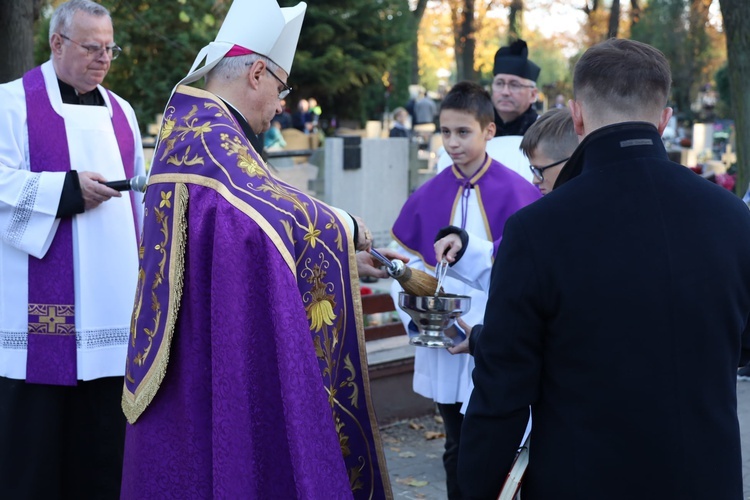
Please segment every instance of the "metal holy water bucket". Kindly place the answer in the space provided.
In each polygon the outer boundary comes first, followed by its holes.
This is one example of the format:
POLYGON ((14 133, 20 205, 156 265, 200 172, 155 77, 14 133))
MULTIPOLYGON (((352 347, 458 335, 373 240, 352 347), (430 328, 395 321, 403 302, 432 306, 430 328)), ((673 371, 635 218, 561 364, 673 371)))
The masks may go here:
POLYGON ((401 292, 399 295, 398 304, 400 308, 409 314, 419 331, 418 335, 410 336, 410 344, 417 346, 437 348, 452 347, 461 340, 454 341, 452 337, 446 335, 446 331, 455 323, 456 318, 470 310, 471 298, 467 296, 448 294, 442 294, 438 296, 415 296, 401 292))

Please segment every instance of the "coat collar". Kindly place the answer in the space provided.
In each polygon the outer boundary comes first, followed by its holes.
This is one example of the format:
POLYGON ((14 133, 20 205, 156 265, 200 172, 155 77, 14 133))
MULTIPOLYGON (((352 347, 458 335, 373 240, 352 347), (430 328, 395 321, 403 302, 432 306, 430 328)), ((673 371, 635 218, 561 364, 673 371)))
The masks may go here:
POLYGON ((562 169, 555 183, 555 189, 571 179, 580 175, 590 168, 595 166, 599 168, 615 161, 619 162, 631 159, 648 157, 668 160, 667 153, 657 129, 653 124, 645 122, 626 122, 607 126, 597 130, 586 136, 576 149, 570 159, 562 169))

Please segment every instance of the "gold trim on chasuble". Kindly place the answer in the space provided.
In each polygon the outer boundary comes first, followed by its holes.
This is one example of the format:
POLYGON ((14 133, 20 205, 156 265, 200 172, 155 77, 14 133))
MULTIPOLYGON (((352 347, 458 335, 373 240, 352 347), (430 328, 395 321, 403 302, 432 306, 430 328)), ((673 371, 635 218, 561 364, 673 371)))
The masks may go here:
MULTIPOLYGON (((153 363, 134 393, 129 392, 125 383, 122 399, 122 407, 128 421, 133 424, 148 406, 155 396, 166 373, 171 342, 174 332, 183 290, 187 225, 188 188, 183 184, 174 184, 174 196, 171 190, 162 190, 158 205, 144 208, 144 225, 149 222, 148 211, 153 210, 153 223, 157 224, 163 236, 162 241, 155 246, 154 250, 160 253, 159 270, 151 279, 145 275, 143 267, 139 267, 138 280, 133 315, 131 321, 130 338, 129 342, 134 346, 137 335, 142 334, 149 338, 149 343, 143 351, 136 353, 135 359, 126 359, 126 381, 133 381, 130 372, 131 363, 143 365, 151 354, 152 342, 159 330, 163 329, 163 338, 154 357, 153 363), (144 308, 144 298, 147 306, 153 311, 153 328, 144 328, 142 332, 136 332, 136 321, 144 308), (160 303, 155 292, 159 287, 167 287, 169 300, 165 310, 164 305, 160 303), (169 208, 173 203, 172 222, 162 209, 169 208), (169 281, 164 281, 165 269, 168 269, 169 281), (169 247, 169 256, 165 249, 169 247)), ((143 259, 145 249, 142 241, 138 256, 143 259)), ((160 189, 158 185, 150 189, 160 189)))

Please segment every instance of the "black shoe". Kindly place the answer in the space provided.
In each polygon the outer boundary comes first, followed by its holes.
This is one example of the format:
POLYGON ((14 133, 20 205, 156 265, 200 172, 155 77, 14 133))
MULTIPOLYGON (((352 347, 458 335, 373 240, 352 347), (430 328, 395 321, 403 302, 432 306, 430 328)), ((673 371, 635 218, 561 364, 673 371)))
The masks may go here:
POLYGON ((737 370, 737 379, 739 380, 746 381, 750 381, 750 364, 749 364, 737 370))

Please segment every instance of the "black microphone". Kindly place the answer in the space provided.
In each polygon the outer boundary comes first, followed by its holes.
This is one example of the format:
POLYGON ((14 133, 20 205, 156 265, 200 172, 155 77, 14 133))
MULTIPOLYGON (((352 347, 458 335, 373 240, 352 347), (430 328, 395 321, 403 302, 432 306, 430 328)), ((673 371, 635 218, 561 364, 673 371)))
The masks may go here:
POLYGON ((117 191, 123 191, 132 190, 140 192, 144 192, 147 184, 147 177, 139 175, 134 177, 130 179, 114 181, 105 182, 103 184, 117 191))

